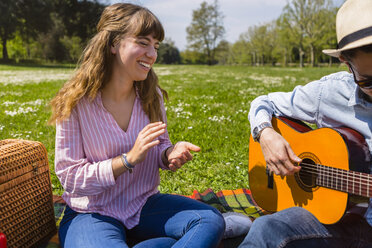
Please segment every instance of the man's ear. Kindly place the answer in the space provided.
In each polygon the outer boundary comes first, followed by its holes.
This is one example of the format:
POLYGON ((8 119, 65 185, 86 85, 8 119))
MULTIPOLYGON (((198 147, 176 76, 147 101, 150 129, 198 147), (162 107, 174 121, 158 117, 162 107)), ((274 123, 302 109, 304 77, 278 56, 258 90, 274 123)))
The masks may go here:
POLYGON ((341 55, 337 58, 339 58, 340 62, 345 63, 347 66, 350 73, 351 73, 351 71, 350 66, 348 60, 343 56, 341 55))
POLYGON ((347 63, 348 62, 346 58, 342 55, 341 55, 337 58, 339 58, 340 62, 345 63, 347 63))

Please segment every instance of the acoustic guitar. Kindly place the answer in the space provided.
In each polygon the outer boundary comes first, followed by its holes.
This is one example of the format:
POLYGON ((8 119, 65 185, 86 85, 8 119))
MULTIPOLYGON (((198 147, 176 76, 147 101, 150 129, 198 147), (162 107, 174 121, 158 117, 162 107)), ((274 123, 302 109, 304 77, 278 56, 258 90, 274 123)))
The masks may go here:
POLYGON ((313 129, 298 120, 280 117, 273 117, 272 122, 273 128, 288 141, 295 154, 302 159, 300 172, 290 176, 279 176, 269 172, 266 168, 266 163, 259 144, 250 137, 249 156, 249 183, 253 198, 260 207, 269 212, 276 212, 290 207, 299 206, 309 210, 322 224, 333 224, 339 221, 347 210, 349 199, 349 194, 365 197, 372 197, 372 175, 368 174, 371 161, 371 154, 363 136, 354 130, 346 127, 313 129))

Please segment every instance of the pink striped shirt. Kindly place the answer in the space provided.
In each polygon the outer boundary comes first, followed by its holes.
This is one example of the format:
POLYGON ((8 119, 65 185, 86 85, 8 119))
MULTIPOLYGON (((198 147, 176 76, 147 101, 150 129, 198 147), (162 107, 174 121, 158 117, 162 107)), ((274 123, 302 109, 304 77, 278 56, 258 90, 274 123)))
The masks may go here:
MULTIPOLYGON (((141 210, 148 197, 158 192, 159 179, 159 168, 167 169, 161 159, 161 154, 171 143, 167 132, 159 137, 160 144, 150 150, 147 155, 145 160, 133 169, 133 173, 125 172, 115 180, 112 168, 112 158, 129 151, 133 146, 140 131, 150 122, 142 108, 140 99, 136 96, 128 128, 126 132, 121 129, 113 117, 103 106, 100 92, 92 102, 84 97, 73 110, 70 117, 56 126, 55 167, 56 174, 65 190, 63 197, 69 206, 77 212, 93 212, 112 217, 119 220, 128 228, 132 228, 138 224, 141 210)), ((163 102, 162 101, 163 120, 167 121, 163 102)))

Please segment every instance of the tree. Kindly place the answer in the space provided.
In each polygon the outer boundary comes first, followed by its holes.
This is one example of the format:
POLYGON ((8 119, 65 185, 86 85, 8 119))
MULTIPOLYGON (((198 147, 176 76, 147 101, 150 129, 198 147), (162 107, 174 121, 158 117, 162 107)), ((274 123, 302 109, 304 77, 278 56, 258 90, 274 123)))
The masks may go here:
POLYGON ((315 62, 315 42, 322 37, 324 31, 325 23, 327 19, 322 16, 322 10, 329 9, 330 5, 330 0, 293 0, 285 6, 284 11, 285 18, 282 20, 285 20, 287 26, 291 31, 293 37, 297 37, 297 46, 299 51, 300 61, 300 67, 303 67, 303 57, 305 53, 304 46, 308 44, 310 51, 310 55, 311 65, 314 66, 315 62))
POLYGON ((226 40, 222 40, 215 49, 215 57, 218 64, 227 64, 228 62, 229 57, 230 53, 230 45, 226 40))
POLYGON ((270 23, 259 26, 254 26, 249 28, 246 36, 251 45, 255 58, 259 61, 261 65, 263 65, 270 60, 274 64, 273 56, 273 52, 276 42, 275 23, 270 23))
POLYGON ((333 48, 337 46, 337 39, 335 29, 336 24, 335 21, 338 8, 334 7, 333 8, 324 10, 320 13, 322 18, 324 19, 322 30, 323 28, 323 35, 316 41, 316 45, 319 49, 320 57, 327 59, 330 66, 332 63, 333 58, 332 56, 324 55, 321 51, 322 49, 333 48))
POLYGON ((296 42, 294 38, 297 38, 294 36, 292 36, 292 31, 287 24, 288 22, 287 17, 288 19, 288 15, 283 14, 277 19, 276 23, 277 22, 276 28, 278 36, 278 43, 280 44, 278 47, 278 51, 280 55, 281 53, 283 64, 283 66, 287 66, 289 61, 291 57, 292 49, 296 42))
POLYGON ((206 58, 203 54, 196 51, 186 50, 182 52, 181 53, 181 59, 182 64, 205 64, 207 63, 206 58))
POLYGON ((215 63, 215 49, 218 43, 218 41, 222 39, 225 31, 223 24, 223 17, 221 12, 219 12, 219 8, 218 1, 216 0, 210 5, 206 2, 202 2, 200 8, 193 11, 193 15, 191 25, 186 28, 187 34, 188 48, 193 51, 204 54, 206 57, 208 65, 215 63))
POLYGON ((242 34, 241 33, 239 40, 232 45, 231 48, 229 56, 229 63, 231 64, 248 65, 246 64, 254 65, 255 63, 253 56, 251 52, 252 50, 249 42, 244 39, 244 35, 242 34))
POLYGON ((7 48, 7 41, 11 39, 15 36, 16 31, 19 31, 23 39, 27 42, 29 38, 34 38, 41 32, 45 32, 49 29, 48 23, 50 23, 50 19, 49 15, 52 9, 51 4, 49 0, 35 0, 31 1, 23 0, 2 0, 0 3, 0 36, 2 43, 3 51, 3 59, 6 60, 9 58, 7 48))
POLYGON ((160 45, 159 48, 157 62, 161 64, 177 64, 181 63, 181 59, 179 51, 175 46, 173 41, 169 39, 165 39, 160 45))
POLYGON ((17 27, 19 25, 19 21, 16 15, 16 1, 12 0, 2 0, 4 1, 0 1, 0 35, 2 43, 2 52, 4 61, 9 59, 7 49, 7 41, 13 37, 17 27))
POLYGON ((42 46, 42 55, 45 60, 54 61, 63 61, 68 60, 69 53, 66 48, 62 41, 64 35, 65 29, 64 25, 59 17, 54 12, 52 15, 52 21, 53 25, 51 29, 47 33, 39 35, 38 41, 42 46))
POLYGON ((101 4, 96 0, 55 0, 55 10, 58 14, 58 15, 65 27, 65 30, 68 36, 77 36, 81 38, 81 40, 85 42, 90 39, 92 35, 96 30, 96 26, 99 20, 101 14, 105 6, 101 4))

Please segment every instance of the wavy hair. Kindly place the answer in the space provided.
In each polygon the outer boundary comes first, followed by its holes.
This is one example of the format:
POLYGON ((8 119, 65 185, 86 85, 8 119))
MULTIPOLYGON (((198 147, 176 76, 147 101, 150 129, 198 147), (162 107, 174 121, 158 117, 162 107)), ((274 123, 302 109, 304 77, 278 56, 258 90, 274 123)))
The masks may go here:
MULTIPOLYGON (((164 30, 162 25, 155 15, 146 8, 137 5, 126 3, 117 3, 105 8, 98 23, 96 35, 91 39, 80 57, 77 68, 71 79, 65 83, 50 103, 52 110, 52 115, 49 121, 50 124, 58 123, 68 118, 79 100, 86 96, 91 100, 94 100, 99 90, 103 88, 105 84, 109 82, 112 71, 112 67, 114 56, 111 52, 110 47, 118 42, 125 35, 143 36, 152 35, 161 42, 164 38, 164 30)), ((134 86, 141 100, 142 107, 144 111, 148 116, 151 122, 162 120, 163 121, 161 109, 161 92, 164 98, 168 98, 167 92, 159 86, 157 76, 152 68, 148 74, 147 78, 143 81, 138 81, 134 82, 134 86)))

